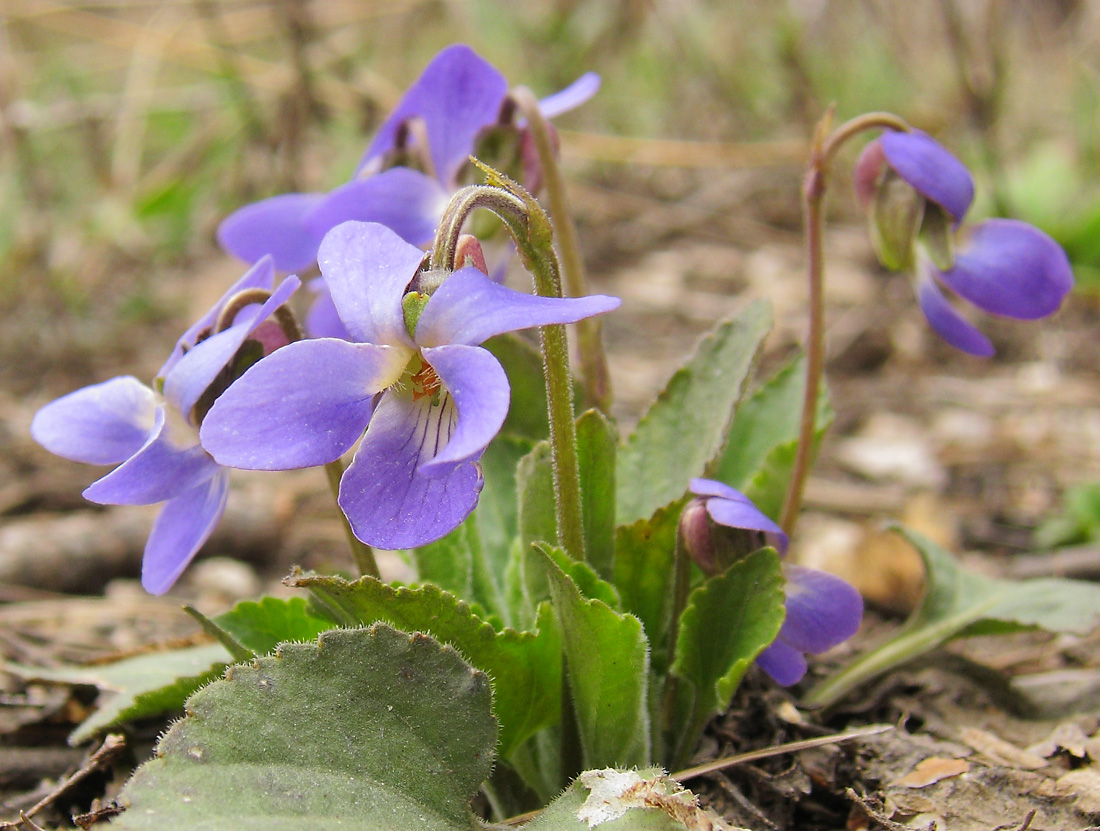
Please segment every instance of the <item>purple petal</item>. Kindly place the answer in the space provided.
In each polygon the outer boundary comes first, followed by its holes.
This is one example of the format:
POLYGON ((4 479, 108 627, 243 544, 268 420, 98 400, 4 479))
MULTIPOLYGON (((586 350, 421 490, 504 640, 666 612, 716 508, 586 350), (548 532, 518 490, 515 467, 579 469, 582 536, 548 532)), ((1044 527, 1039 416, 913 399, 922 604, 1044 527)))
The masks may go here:
POLYGON ((1073 273, 1065 252, 1052 238, 1031 225, 1016 220, 992 219, 975 226, 967 248, 958 253, 953 268, 937 276, 957 294, 987 312, 1020 319, 1039 319, 1056 311, 1073 286, 1073 273))
POLYGON ((206 314, 184 332, 177 342, 169 358, 157 373, 156 377, 165 378, 186 351, 195 346, 201 333, 209 334, 226 303, 239 292, 254 288, 271 290, 274 280, 274 260, 269 256, 264 256, 257 261, 254 266, 232 285, 206 314))
POLYGON ((197 442, 183 446, 172 440, 167 429, 165 408, 161 406, 157 408, 155 424, 145 443, 135 454, 112 471, 85 489, 83 496, 90 501, 102 504, 152 504, 170 499, 206 481, 218 472, 218 466, 197 442))
POLYGON ((142 447, 154 426, 157 412, 157 397, 153 391, 133 377, 123 376, 75 391, 46 405, 35 414, 30 428, 32 437, 50 452, 70 460, 91 464, 116 464, 130 457, 142 447))
POLYGON ((340 318, 355 341, 378 344, 414 346, 405 326, 402 299, 424 256, 422 251, 401 239, 395 232, 379 224, 352 221, 341 224, 328 233, 321 245, 318 261, 340 318))
POLYGON ((357 177, 367 164, 392 148, 400 124, 415 116, 423 120, 427 133, 431 156, 437 177, 446 187, 452 184, 456 173, 472 150, 474 139, 480 130, 496 121, 508 87, 507 81, 498 71, 466 45, 458 44, 443 49, 430 63, 415 83, 411 86, 371 143, 356 172, 357 177))
POLYGON ((233 326, 202 341, 180 358, 165 378, 164 395, 184 416, 190 424, 194 406, 252 333, 282 305, 300 287, 300 280, 292 275, 284 280, 262 304, 248 307, 239 314, 233 326))
POLYGON ((277 196, 254 203, 238 210, 225 219, 219 226, 216 234, 219 245, 226 251, 247 262, 255 262, 267 254, 273 255, 275 268, 285 272, 300 271, 314 264, 321 238, 310 232, 303 223, 304 216, 325 196, 319 193, 292 193, 277 196))
POLYGON ((786 554, 789 543, 789 538, 780 527, 758 509, 750 499, 739 491, 719 481, 702 478, 692 478, 689 483, 689 490, 698 496, 709 497, 706 501, 707 510, 713 520, 728 527, 759 531, 765 534, 768 544, 775 548, 781 556, 786 554))
POLYGON ((433 460, 422 465, 421 472, 427 474, 445 464, 459 462, 479 456, 502 426, 509 409, 510 389, 506 374, 497 360, 487 351, 478 347, 459 345, 449 345, 421 350, 425 360, 434 368, 449 395, 453 397, 458 411, 458 421, 454 432, 446 446, 433 460))
POLYGON ((615 309, 622 302, 616 297, 593 295, 581 298, 546 298, 512 290, 496 283, 475 268, 469 267, 457 271, 445 280, 429 301, 417 324, 416 341, 423 346, 437 346, 447 344, 477 345, 495 335, 542 325, 570 323, 615 309))
POLYGON ((781 686, 788 686, 798 682, 805 674, 807 670, 807 664, 803 653, 780 640, 777 640, 757 656, 756 663, 781 686))
POLYGON ((449 200, 449 195, 436 180, 418 171, 401 167, 395 167, 372 176, 356 179, 332 191, 305 215, 304 222, 311 234, 320 239, 330 230, 346 220, 377 222, 391 229, 411 245, 423 245, 432 241, 438 222, 449 200))
POLYGON ((970 207, 974 194, 973 180, 964 164, 926 133, 920 131, 898 132, 890 131, 881 136, 882 149, 889 163, 899 175, 924 197, 942 206, 954 219, 957 225, 970 207))
POLYGON ((969 354, 981 357, 991 357, 995 351, 990 340, 955 310, 929 275, 925 274, 920 280, 917 289, 919 304, 926 318, 935 331, 951 345, 969 354))
POLYGON ((335 338, 351 341, 352 337, 340 319, 327 286, 323 278, 317 278, 309 283, 309 290, 316 292, 316 297, 307 314, 304 323, 305 332, 309 338, 335 338))
POLYGON ((228 493, 228 475, 223 470, 206 482, 180 495, 166 503, 155 522, 145 548, 142 569, 142 585, 149 593, 160 595, 169 589, 209 537, 224 511, 228 493))
POLYGON ((374 395, 398 379, 410 355, 399 348, 350 343, 332 338, 296 342, 281 348, 253 366, 215 401, 199 432, 204 447, 221 464, 239 469, 280 470, 316 466, 335 461, 355 443, 370 420, 374 395))
POLYGON ((539 109, 544 118, 549 119, 575 108, 586 102, 598 92, 601 82, 600 76, 593 72, 587 72, 567 87, 540 100, 539 109))
POLYGON ((863 605, 861 596, 855 588, 842 579, 827 572, 794 565, 784 565, 784 574, 786 581, 786 616, 778 637, 782 641, 800 651, 816 654, 822 653, 853 636, 858 629, 862 618, 863 605))
POLYGON ((351 464, 342 478, 338 501, 358 538, 369 545, 388 550, 411 548, 437 540, 455 528, 474 510, 483 484, 480 468, 475 462, 463 462, 429 476, 421 474, 421 468, 446 442, 454 427, 453 399, 445 395, 433 406, 428 396, 414 402, 411 395, 389 391, 382 399, 351 464))

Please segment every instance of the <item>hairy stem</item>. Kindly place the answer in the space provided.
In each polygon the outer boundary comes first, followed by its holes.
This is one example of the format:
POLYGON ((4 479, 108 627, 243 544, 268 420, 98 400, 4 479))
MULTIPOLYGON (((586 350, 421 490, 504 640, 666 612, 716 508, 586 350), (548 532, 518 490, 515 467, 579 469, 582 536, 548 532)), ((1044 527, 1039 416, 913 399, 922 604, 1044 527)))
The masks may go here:
POLYGON ((831 132, 833 112, 831 107, 817 126, 811 149, 811 157, 802 186, 802 203, 805 226, 804 236, 807 256, 807 272, 809 287, 809 322, 806 347, 807 367, 796 456, 780 518, 780 525, 789 536, 793 534, 801 509, 806 480, 813 456, 817 409, 825 362, 824 257, 823 247, 824 221, 823 203, 827 187, 830 164, 838 151, 852 137, 871 129, 890 129, 907 132, 909 127, 903 120, 889 113, 870 113, 852 119, 831 132))
MULTIPOLYGON (((527 87, 516 87, 511 92, 511 96, 527 120, 534 142, 545 185, 551 215, 555 217, 556 237, 561 256, 561 266, 567 296, 580 297, 589 293, 575 225, 563 179, 552 142, 550 128, 542 114, 534 95, 527 87)), ((607 414, 612 400, 612 391, 607 359, 601 336, 602 321, 598 316, 576 322, 577 344, 580 356, 582 383, 589 403, 607 414)))

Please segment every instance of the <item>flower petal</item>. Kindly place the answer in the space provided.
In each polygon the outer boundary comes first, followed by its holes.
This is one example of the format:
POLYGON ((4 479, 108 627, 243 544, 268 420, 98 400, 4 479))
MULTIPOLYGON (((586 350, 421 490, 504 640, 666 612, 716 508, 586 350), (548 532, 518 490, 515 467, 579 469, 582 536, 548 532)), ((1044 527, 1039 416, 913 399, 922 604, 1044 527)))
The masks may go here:
POLYGON ((435 405, 426 397, 414 402, 411 395, 390 391, 382 398, 351 464, 342 478, 338 500, 357 538, 370 545, 389 550, 417 547, 441 538, 456 527, 473 511, 484 483, 479 466, 474 462, 461 462, 427 477, 420 472, 422 466, 446 440, 454 425, 453 402, 447 395, 435 405))
POLYGON ((234 212, 219 225, 216 235, 219 245, 226 251, 247 262, 255 262, 270 253, 277 269, 287 272, 304 270, 314 263, 321 238, 311 233, 303 223, 303 218, 325 195, 318 193, 291 193, 277 196, 248 205, 234 212))
POLYGON ((855 588, 842 579, 827 572, 795 565, 784 565, 784 575, 786 579, 786 615, 778 638, 798 650, 814 654, 822 653, 853 636, 858 629, 862 618, 863 605, 861 596, 855 588))
POLYGON ((232 297, 244 290, 255 288, 270 290, 273 284, 275 271, 273 258, 266 255, 261 258, 239 279, 228 289, 214 306, 194 324, 186 330, 178 340, 169 358, 157 373, 156 377, 164 379, 185 352, 195 346, 200 334, 211 330, 225 305, 232 297))
POLYGON ((575 108, 589 100, 598 92, 601 82, 600 76, 593 72, 587 72, 565 88, 540 100, 539 109, 544 118, 549 119, 575 108))
POLYGON ((972 203, 974 194, 973 180, 964 164, 926 133, 916 130, 909 132, 886 132, 880 138, 882 149, 889 163, 905 181, 926 198, 940 205, 954 218, 956 225, 960 222, 972 203))
POLYGON ((369 146, 357 170, 356 175, 370 162, 392 148, 399 126, 413 116, 423 119, 427 132, 431 155, 438 179, 446 186, 453 184, 454 176, 471 151, 476 133, 496 121, 508 88, 507 80, 491 65, 466 45, 456 44, 442 50, 429 64, 418 79, 408 90, 369 146))
POLYGON ((30 428, 33 439, 52 453, 71 460, 91 464, 115 464, 123 461, 138 451, 146 441, 156 421, 157 397, 152 390, 131 376, 122 376, 69 393, 46 405, 35 414, 30 428))
POLYGON ((1057 310, 1073 285, 1073 272, 1065 252, 1052 238, 1033 226, 1016 220, 991 219, 976 226, 966 248, 957 254, 953 268, 939 273, 939 278, 957 294, 987 312, 1019 319, 1036 319, 1048 316, 1057 310))
POLYGON ((83 494, 87 500, 103 504, 152 504, 170 499, 206 481, 218 472, 218 466, 197 442, 190 445, 180 446, 170 438, 164 405, 157 408, 154 426, 145 443, 135 454, 109 473, 89 486, 83 494))
POLYGON ((188 351, 175 364, 165 378, 164 391, 165 398, 174 405, 189 423, 193 423, 191 415, 194 406, 252 333, 282 305, 300 287, 300 280, 292 275, 281 282, 266 301, 246 308, 237 318, 237 322, 228 329, 207 338, 188 351))
POLYGON ((690 490, 695 494, 706 497, 707 512, 715 522, 728 527, 758 531, 764 534, 768 544, 775 548, 781 556, 785 555, 789 545, 789 537, 776 523, 760 511, 750 499, 738 491, 722 483, 712 480, 697 478, 690 481, 690 490))
POLYGON ((335 461, 355 443, 370 420, 374 395, 399 378, 409 354, 397 348, 355 343, 332 339, 298 341, 281 348, 253 366, 215 401, 199 432, 204 447, 221 464, 239 469, 280 470, 316 466, 335 461))
POLYGON ((449 276, 431 298, 417 324, 415 335, 417 343, 428 347, 449 344, 478 345, 494 335, 542 325, 570 323, 615 309, 622 303, 618 298, 601 295, 593 295, 581 298, 546 298, 512 290, 497 283, 475 268, 466 267, 449 276))
POLYGON ((420 471, 426 475, 446 464, 464 461, 480 454, 500 429, 508 413, 510 397, 510 387, 504 370, 493 355, 480 347, 450 345, 423 349, 422 354, 439 376, 448 394, 453 397, 458 411, 458 421, 454 432, 446 446, 432 460, 422 464, 420 471))
POLYGON ((401 167, 395 167, 372 176, 356 179, 333 190, 304 216, 304 222, 310 233, 320 239, 330 230, 345 221, 350 220, 379 223, 388 227, 409 243, 418 246, 431 242, 441 215, 449 200, 449 196, 435 179, 415 170, 401 167))
POLYGON ((356 341, 386 345, 404 345, 411 349, 414 345, 405 327, 402 299, 424 256, 422 251, 401 239, 395 232, 379 224, 350 221, 341 224, 326 234, 318 256, 318 262, 341 320, 356 341))
POLYGON ((316 296, 304 321, 304 329, 309 338, 335 338, 351 341, 352 337, 340 319, 324 279, 319 277, 309 283, 309 289, 315 292, 316 296))
POLYGON ((757 656, 756 663, 781 686, 788 686, 798 682, 805 674, 807 670, 807 662, 802 652, 778 639, 757 656))
POLYGON ((920 280, 917 289, 918 301, 923 313, 933 329, 951 345, 969 354, 981 357, 991 357, 995 351, 990 340, 954 309, 931 277, 926 273, 920 280))
POLYGON ((142 585, 149 592, 156 595, 162 594, 169 589, 206 541, 223 514, 228 494, 228 476, 224 470, 202 484, 183 493, 165 504, 154 524, 145 548, 142 569, 142 585))

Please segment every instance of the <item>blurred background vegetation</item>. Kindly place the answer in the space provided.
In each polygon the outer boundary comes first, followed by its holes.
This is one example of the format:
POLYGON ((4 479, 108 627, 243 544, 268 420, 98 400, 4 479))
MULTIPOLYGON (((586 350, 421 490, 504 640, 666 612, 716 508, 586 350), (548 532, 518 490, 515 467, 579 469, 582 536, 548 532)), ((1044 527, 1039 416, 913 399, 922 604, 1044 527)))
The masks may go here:
MULTIPOLYGON (((98 339, 107 320, 125 351, 127 322, 143 328, 178 314, 179 295, 159 288, 166 280, 180 286, 217 257, 213 231, 221 218, 246 202, 285 191, 327 189, 348 179, 373 130, 439 47, 467 41, 515 82, 546 95, 591 69, 603 76, 603 89, 591 103, 557 120, 582 222, 601 222, 600 198, 644 199, 672 207, 708 184, 717 169, 775 169, 772 192, 757 190, 730 209, 755 222, 798 227, 797 183, 811 127, 831 101, 841 119, 874 109, 891 109, 942 139, 974 169, 981 199, 975 213, 1012 215, 1038 224, 1066 245, 1085 290, 1100 287, 1100 3, 1093 0, 911 0, 902 4, 849 0, 348 0, 0 0, 0 305, 2 362, 47 360, 49 334, 63 328, 71 346, 98 339)), ((846 182, 838 181, 830 207, 836 220, 858 221, 846 182)), ((613 247, 592 252, 596 268, 620 254, 613 247)))

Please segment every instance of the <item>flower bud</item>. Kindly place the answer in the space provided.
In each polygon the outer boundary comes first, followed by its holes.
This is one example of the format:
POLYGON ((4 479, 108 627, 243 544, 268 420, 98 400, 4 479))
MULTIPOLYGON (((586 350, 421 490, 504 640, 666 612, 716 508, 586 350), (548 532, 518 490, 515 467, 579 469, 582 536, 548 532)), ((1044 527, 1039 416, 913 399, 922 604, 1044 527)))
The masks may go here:
POLYGON ((765 533, 757 530, 731 527, 715 522, 708 513, 705 498, 698 498, 691 501, 682 512, 679 525, 679 531, 685 550, 699 568, 709 577, 725 571, 736 562, 769 544, 765 533))

